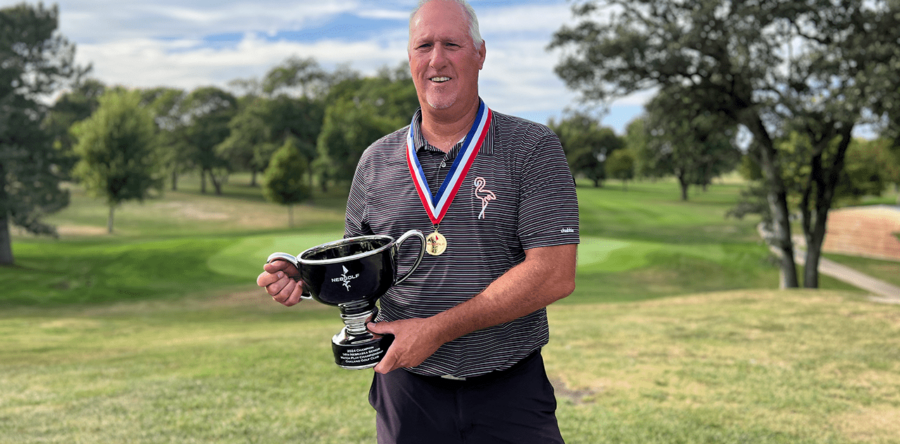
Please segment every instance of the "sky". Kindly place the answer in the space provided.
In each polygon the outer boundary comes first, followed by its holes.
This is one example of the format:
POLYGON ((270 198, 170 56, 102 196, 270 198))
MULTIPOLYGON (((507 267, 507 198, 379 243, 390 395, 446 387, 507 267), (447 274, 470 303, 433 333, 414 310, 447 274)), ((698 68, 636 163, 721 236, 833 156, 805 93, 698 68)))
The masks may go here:
MULTIPOLYGON (((394 67, 406 62, 409 12, 417 0, 216 0, 125 0, 59 0, 60 32, 76 45, 76 62, 93 66, 92 76, 105 83, 137 88, 166 86, 188 89, 211 85, 225 87, 233 79, 261 78, 270 68, 293 56, 315 58, 326 71, 345 64, 364 74, 373 74, 382 66, 394 67)), ((487 45, 487 59, 480 77, 479 91, 486 104, 496 111, 546 123, 550 117, 559 120, 567 108, 579 107, 578 94, 569 90, 553 71, 561 55, 546 49, 554 32, 564 24, 574 23, 567 0, 469 0, 479 18, 481 33, 487 45)), ((628 122, 641 113, 649 94, 638 94, 613 103, 601 121, 621 135, 628 122)), ((1 8, 21 1, 0 0, 1 8)))

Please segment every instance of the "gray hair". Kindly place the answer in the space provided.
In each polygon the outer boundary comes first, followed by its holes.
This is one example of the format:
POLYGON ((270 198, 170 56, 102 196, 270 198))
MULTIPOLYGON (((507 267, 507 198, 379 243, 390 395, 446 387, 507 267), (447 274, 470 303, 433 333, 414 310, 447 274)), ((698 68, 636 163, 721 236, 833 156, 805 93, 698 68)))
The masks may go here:
MULTIPOLYGON (((462 7, 468 19, 469 25, 469 33, 476 49, 481 49, 483 45, 483 40, 480 34, 478 20, 474 10, 466 0, 443 0, 454 2, 462 7)), ((423 6, 433 0, 419 0, 418 6, 410 13, 410 30, 415 16, 423 6)))

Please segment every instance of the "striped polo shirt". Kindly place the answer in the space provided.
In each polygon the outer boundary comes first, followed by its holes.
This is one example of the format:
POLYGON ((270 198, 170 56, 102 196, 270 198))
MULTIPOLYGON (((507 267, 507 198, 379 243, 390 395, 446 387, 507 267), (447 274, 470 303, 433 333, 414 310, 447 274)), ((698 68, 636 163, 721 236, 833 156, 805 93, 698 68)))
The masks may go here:
MULTIPOLYGON (((440 256, 425 255, 418 269, 404 282, 391 288, 380 300, 379 322, 430 317, 471 299, 508 270, 523 261, 526 249, 579 243, 578 207, 574 183, 558 138, 547 126, 495 112, 484 142, 440 225, 439 232, 447 238, 447 250, 440 256)), ((433 232, 433 226, 417 194, 406 160, 408 126, 378 140, 366 149, 358 164, 347 205, 345 237, 380 234, 396 238, 412 228, 427 234, 433 232)), ((471 377, 506 369, 547 343, 549 338, 546 310, 541 309, 518 319, 470 333, 445 344, 420 365, 408 370, 421 375, 471 377)), ((462 145, 461 141, 446 154, 429 144, 421 134, 421 109, 413 118, 416 153, 432 193, 436 193, 462 145)), ((411 238, 399 253, 399 273, 405 273, 416 257, 417 240, 411 238)))

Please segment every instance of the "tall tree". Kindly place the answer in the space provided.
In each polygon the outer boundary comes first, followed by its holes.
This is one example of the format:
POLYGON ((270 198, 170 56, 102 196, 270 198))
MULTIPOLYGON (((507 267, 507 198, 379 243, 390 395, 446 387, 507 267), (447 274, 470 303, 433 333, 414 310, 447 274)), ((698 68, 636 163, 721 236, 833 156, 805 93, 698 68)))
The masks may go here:
POLYGON ((261 83, 262 91, 271 97, 283 94, 306 97, 316 97, 327 93, 328 85, 328 76, 315 59, 311 58, 290 57, 280 64, 269 70, 261 83))
POLYGON ((80 68, 74 64, 75 46, 58 33, 58 7, 22 4, 0 9, 0 117, 0 265, 14 264, 9 227, 11 223, 33 233, 55 235, 56 229, 41 222, 43 216, 65 207, 68 203, 68 193, 58 188, 63 174, 60 165, 65 161, 52 146, 52 138, 40 127, 48 112, 45 104, 52 94, 87 72, 88 68, 80 68))
POLYGON ((325 111, 321 132, 318 137, 317 146, 321 160, 318 164, 326 171, 319 172, 337 181, 348 182, 352 179, 355 168, 363 151, 371 144, 383 136, 408 124, 413 114, 418 107, 418 100, 407 68, 398 68, 393 69, 387 68, 381 70, 376 77, 362 78, 350 77, 333 86, 325 100, 328 105, 325 111))
POLYGON ((187 127, 188 121, 183 104, 186 94, 183 90, 166 87, 158 87, 141 91, 142 99, 142 106, 147 107, 152 113, 157 130, 156 143, 160 164, 162 168, 171 178, 170 182, 172 191, 176 191, 179 175, 188 171, 192 168, 191 150, 189 148, 187 137, 187 127))
POLYGON ((184 140, 188 149, 190 159, 194 167, 200 169, 201 175, 201 192, 206 193, 206 178, 210 179, 217 195, 222 195, 221 187, 229 172, 229 162, 219 154, 216 147, 230 135, 229 123, 237 111, 237 99, 231 94, 216 87, 201 87, 189 93, 181 103, 180 112, 187 124, 184 130, 184 140))
POLYGON ((853 128, 867 110, 883 106, 891 89, 888 82, 898 66, 897 38, 900 31, 900 4, 895 1, 846 0, 841 2, 774 0, 753 3, 728 0, 610 0, 581 2, 573 8, 579 22, 576 26, 565 26, 556 33, 550 47, 564 49, 564 56, 556 71, 570 87, 582 92, 586 100, 602 100, 654 87, 682 86, 685 99, 747 128, 756 142, 773 221, 774 243, 781 253, 782 287, 798 287, 786 188, 781 177, 782 164, 775 140, 795 127, 808 134, 815 149, 806 161, 811 167, 805 200, 800 205, 808 248, 805 287, 816 287, 818 259, 828 210, 831 206, 853 128), (835 154, 824 164, 822 152, 837 137, 841 138, 835 154), (613 13, 603 15, 605 6, 613 13))
POLYGON ((574 112, 564 118, 558 123, 551 119, 548 125, 559 137, 573 175, 580 175, 592 181, 595 187, 600 187, 607 176, 605 165, 606 159, 615 151, 624 147, 624 140, 616 135, 611 128, 602 127, 597 119, 587 114, 579 112, 574 112))
POLYGON ((239 99, 239 110, 229 123, 229 136, 216 147, 217 153, 229 162, 234 169, 242 169, 251 171, 251 186, 256 186, 256 178, 258 173, 264 171, 267 167, 272 154, 278 146, 270 143, 272 130, 270 124, 266 119, 266 99, 258 96, 246 96, 239 99))
POLYGON ((74 150, 81 158, 73 171, 89 193, 106 200, 109 210, 107 229, 109 233, 113 233, 114 211, 123 201, 134 200, 143 201, 153 189, 161 190, 163 183, 155 143, 155 128, 151 112, 141 105, 140 91, 128 91, 117 89, 109 91, 100 97, 100 107, 90 118, 75 125, 72 130, 77 142, 74 150))

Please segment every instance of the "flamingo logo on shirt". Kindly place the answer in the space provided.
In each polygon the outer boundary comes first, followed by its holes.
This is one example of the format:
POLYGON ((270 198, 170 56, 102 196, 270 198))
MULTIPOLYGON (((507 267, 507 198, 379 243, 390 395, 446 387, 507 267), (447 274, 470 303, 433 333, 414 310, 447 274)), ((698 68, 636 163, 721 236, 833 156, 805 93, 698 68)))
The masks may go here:
POLYGON ((474 181, 475 192, 475 196, 481 200, 482 204, 482 209, 477 219, 485 219, 485 212, 489 202, 496 199, 496 195, 492 191, 483 189, 486 184, 486 180, 481 177, 477 177, 474 181))

